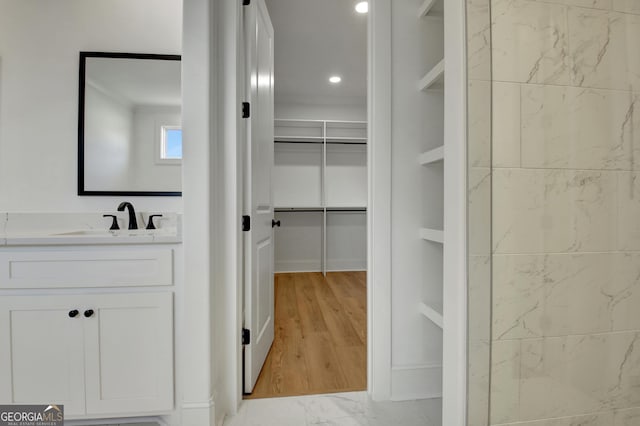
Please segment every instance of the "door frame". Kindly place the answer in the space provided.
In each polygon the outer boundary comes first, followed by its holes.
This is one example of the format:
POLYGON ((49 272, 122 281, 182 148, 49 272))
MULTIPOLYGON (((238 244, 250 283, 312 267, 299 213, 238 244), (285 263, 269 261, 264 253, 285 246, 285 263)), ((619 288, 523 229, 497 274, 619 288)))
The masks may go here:
MULTIPOLYGON (((367 99, 367 115, 368 127, 367 173, 368 179, 367 240, 367 336, 367 391, 373 399, 382 401, 391 399, 391 163, 391 24, 391 0, 370 0, 367 31, 367 72, 368 76, 367 99), (372 48, 379 54, 371 55, 372 48)), ((235 32, 240 74, 245 75, 243 28, 243 11, 240 5, 234 18, 239 27, 235 32)), ((243 366, 241 341, 237 340, 236 369, 237 384, 234 401, 230 404, 231 413, 235 413, 242 399, 242 370, 243 366)), ((238 313, 235 330, 242 330, 244 318, 244 294, 240 289, 236 303, 238 313)), ((242 130, 244 122, 239 113, 236 118, 238 131, 238 144, 241 154, 246 150, 246 132, 242 130)), ((243 183, 237 186, 237 196, 243 208, 243 183)), ((238 107, 245 100, 245 94, 241 90, 235 100, 238 107)), ((242 234, 236 242, 236 250, 244 251, 242 234)), ((238 165, 240 179, 246 176, 243 162, 238 165)), ((243 269, 243 260, 241 255, 237 260, 236 267, 243 269)), ((240 274, 238 287, 244 287, 244 277, 240 274)), ((235 84, 244 87, 241 81, 235 84)))
MULTIPOLYGON (((222 228, 217 253, 220 258, 216 263, 221 266, 219 288, 215 290, 212 316, 223 323, 218 330, 219 337, 213 339, 221 346, 213 349, 214 358, 222 367, 216 375, 216 412, 235 414, 242 400, 242 347, 240 337, 244 316, 243 236, 240 230, 243 195, 243 159, 246 137, 240 109, 245 97, 243 81, 237 75, 243 75, 243 14, 241 1, 221 0, 218 18, 217 84, 219 88, 217 103, 221 149, 217 164, 219 168, 216 199, 226 204, 219 206, 222 228)), ((368 31, 368 159, 367 268, 367 325, 368 331, 367 366, 367 391, 375 401, 391 399, 391 152, 391 0, 369 0, 368 31)), ((450 362, 444 364, 444 424, 451 426, 464 426, 466 419, 466 121, 448 122, 451 127, 452 153, 457 160, 448 171, 454 178, 449 202, 458 209, 458 215, 450 220, 451 242, 446 252, 451 254, 444 266, 446 285, 444 321, 451 333, 444 340, 444 353, 450 362)), ((458 117, 466 117, 465 0, 446 0, 447 25, 458 30, 445 44, 448 64, 461 70, 446 78, 445 84, 454 96, 450 109, 458 117)))

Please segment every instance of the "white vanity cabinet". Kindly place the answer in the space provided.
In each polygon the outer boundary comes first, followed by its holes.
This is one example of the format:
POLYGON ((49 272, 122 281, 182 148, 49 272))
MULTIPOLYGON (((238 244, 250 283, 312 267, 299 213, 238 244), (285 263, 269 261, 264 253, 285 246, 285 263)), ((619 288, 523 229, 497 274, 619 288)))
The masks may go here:
POLYGON ((22 247, 1 249, 0 257, 0 404, 64 404, 66 419, 95 419, 165 414, 174 411, 174 346, 175 250, 179 245, 95 246, 80 247, 22 247), (131 260, 124 264, 123 253, 131 260))
POLYGON ((0 400, 15 403, 64 403, 66 415, 92 415, 168 411, 173 407, 173 379, 172 292, 150 293, 75 295, 7 296, 0 299, 0 367, 3 379, 0 385, 0 400))

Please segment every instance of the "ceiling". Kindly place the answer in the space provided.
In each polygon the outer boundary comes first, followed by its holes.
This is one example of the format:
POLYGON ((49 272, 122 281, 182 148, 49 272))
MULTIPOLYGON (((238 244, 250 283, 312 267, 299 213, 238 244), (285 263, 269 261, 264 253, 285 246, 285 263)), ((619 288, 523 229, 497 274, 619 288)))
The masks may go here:
POLYGON ((181 106, 181 61, 172 60, 106 58, 88 57, 86 64, 86 76, 87 82, 116 97, 133 105, 181 106))
POLYGON ((275 35, 274 45, 275 65, 275 103, 366 104, 366 92, 367 16, 356 13, 354 9, 357 0, 265 0, 273 24, 275 35), (342 82, 338 84, 330 84, 327 79, 332 75, 342 76, 342 82))

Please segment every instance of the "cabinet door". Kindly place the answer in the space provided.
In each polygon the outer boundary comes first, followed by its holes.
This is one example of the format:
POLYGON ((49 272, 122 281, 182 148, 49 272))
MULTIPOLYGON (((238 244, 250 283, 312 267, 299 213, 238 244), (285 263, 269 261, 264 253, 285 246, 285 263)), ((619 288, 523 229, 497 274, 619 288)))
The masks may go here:
POLYGON ((0 379, 0 404, 64 404, 66 416, 84 414, 84 369, 83 318, 80 311, 73 319, 68 313, 73 310, 81 310, 82 298, 66 296, 1 296, 0 301, 0 379))
POLYGON ((86 405, 87 413, 92 415, 117 413, 121 415, 168 411, 173 408, 173 340, 172 293, 159 293, 114 294, 95 296, 95 306, 87 306, 95 312, 85 321, 86 405))

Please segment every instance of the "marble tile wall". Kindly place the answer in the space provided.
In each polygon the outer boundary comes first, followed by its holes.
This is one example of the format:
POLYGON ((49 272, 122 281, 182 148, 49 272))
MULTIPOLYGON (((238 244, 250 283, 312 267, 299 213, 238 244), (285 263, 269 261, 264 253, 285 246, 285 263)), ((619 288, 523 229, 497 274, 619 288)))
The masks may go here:
POLYGON ((468 426, 487 426, 489 422, 489 413, 491 341, 491 172, 491 54, 490 43, 491 37, 490 0, 467 0, 467 38, 468 90, 468 169, 469 257, 468 308, 468 426))
POLYGON ((529 426, 640 426, 640 0, 491 0, 492 102, 492 173, 491 194, 492 284, 490 424, 529 426))

